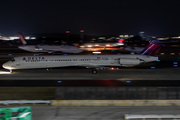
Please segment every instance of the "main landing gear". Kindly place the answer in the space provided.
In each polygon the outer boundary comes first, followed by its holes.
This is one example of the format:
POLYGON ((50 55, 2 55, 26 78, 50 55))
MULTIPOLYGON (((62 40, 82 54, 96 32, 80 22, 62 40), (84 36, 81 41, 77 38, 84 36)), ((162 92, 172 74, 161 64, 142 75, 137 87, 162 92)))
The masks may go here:
POLYGON ((10 73, 13 73, 12 69, 10 69, 10 73))
POLYGON ((92 71, 93 74, 97 74, 97 69, 93 68, 92 71))

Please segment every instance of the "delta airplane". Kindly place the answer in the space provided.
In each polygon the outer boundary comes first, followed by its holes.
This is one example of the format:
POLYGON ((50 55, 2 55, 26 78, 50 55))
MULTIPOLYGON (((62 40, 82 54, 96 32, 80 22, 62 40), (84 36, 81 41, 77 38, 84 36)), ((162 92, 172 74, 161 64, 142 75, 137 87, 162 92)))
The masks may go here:
POLYGON ((12 72, 12 70, 19 69, 26 69, 49 68, 61 67, 76 66, 80 66, 93 69, 92 70, 92 73, 95 74, 97 73, 97 70, 106 67, 130 67, 135 66, 140 64, 150 62, 159 60, 158 59, 158 57, 154 57, 154 56, 160 49, 163 45, 161 44, 155 44, 156 41, 152 41, 139 55, 94 55, 70 55, 60 56, 56 55, 44 56, 24 56, 12 58, 11 60, 3 64, 3 68, 8 69, 12 72))
POLYGON ((17 47, 20 49, 32 52, 56 52, 71 53, 79 53, 83 51, 83 50, 78 48, 78 47, 73 46, 69 46, 55 45, 27 45, 27 43, 23 35, 21 34, 18 35, 18 36, 23 45, 17 47))

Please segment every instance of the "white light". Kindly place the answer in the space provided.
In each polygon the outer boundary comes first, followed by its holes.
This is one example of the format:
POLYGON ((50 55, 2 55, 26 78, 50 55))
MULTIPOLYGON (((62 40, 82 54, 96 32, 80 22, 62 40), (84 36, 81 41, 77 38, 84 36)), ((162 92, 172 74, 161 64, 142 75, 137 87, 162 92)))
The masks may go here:
POLYGON ((88 45, 88 47, 92 47, 92 45, 88 45))
POLYGON ((36 37, 31 37, 31 39, 36 39, 36 37))
POLYGON ((26 39, 30 39, 30 37, 28 36, 26 37, 24 38, 26 39))
POLYGON ((99 46, 97 43, 95 46, 99 46))
POLYGON ((108 43, 106 46, 110 46, 108 43))
POLYGON ((10 72, 0 72, 0 74, 10 74, 10 72))
POLYGON ((124 45, 124 43, 117 43, 117 45, 124 45))
POLYGON ((93 52, 91 53, 97 54, 101 54, 101 52, 93 52))

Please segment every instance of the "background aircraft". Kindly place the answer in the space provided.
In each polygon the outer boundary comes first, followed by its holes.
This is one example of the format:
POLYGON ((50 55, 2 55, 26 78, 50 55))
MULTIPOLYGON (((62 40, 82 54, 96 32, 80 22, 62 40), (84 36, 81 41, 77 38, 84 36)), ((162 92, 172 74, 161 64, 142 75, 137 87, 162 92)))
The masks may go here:
POLYGON ((58 52, 69 53, 79 53, 83 51, 84 50, 77 48, 79 47, 74 46, 64 45, 27 45, 27 42, 22 34, 18 34, 18 36, 23 45, 17 47, 20 49, 25 50, 31 52, 49 52, 54 53, 58 52))

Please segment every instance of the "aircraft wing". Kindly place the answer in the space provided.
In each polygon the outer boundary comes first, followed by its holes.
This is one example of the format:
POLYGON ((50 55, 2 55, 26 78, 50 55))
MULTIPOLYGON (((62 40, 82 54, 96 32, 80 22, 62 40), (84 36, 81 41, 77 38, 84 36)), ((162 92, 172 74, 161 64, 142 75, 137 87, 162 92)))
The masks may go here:
POLYGON ((96 68, 101 67, 95 64, 93 64, 89 63, 91 64, 87 63, 89 64, 76 64, 76 66, 79 66, 91 68, 96 68))

